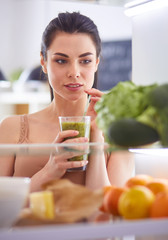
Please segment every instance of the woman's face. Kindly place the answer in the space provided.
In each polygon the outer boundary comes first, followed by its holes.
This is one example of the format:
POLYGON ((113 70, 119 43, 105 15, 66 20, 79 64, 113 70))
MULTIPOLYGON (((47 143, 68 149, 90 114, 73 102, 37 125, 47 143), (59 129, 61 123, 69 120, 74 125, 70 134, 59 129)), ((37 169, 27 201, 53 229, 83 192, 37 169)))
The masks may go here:
POLYGON ((94 44, 90 36, 84 33, 76 33, 70 34, 63 32, 59 32, 54 39, 51 44, 47 52, 47 60, 45 63, 42 59, 42 63, 47 73, 50 84, 53 89, 54 93, 68 100, 76 100, 83 96, 84 90, 92 87, 94 79, 94 75, 97 70, 97 68, 99 61, 96 56, 96 49, 94 44))

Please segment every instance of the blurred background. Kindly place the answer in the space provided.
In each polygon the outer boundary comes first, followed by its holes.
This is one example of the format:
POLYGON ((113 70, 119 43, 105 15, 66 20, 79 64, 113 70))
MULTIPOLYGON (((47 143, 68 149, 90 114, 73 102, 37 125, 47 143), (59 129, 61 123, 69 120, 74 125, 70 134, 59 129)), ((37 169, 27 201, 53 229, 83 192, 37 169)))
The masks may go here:
POLYGON ((44 77, 40 67, 40 47, 42 34, 47 24, 61 12, 68 11, 70 12, 77 11, 92 18, 98 27, 102 41, 102 50, 101 59, 98 72, 98 88, 102 91, 108 91, 120 81, 124 81, 131 80, 135 83, 145 85, 156 83, 168 83, 168 69, 167 65, 168 53, 168 0, 78 0, 74 1, 40 0, 1 0, 0 3, 0 100, 0 120, 7 115, 30 113, 39 110, 45 106, 50 102, 50 94, 47 80, 44 77))
POLYGON ((59 12, 68 11, 78 11, 92 18, 98 27, 102 42, 102 51, 101 62, 98 75, 98 88, 103 91, 109 90, 120 81, 131 80, 132 63, 131 42, 132 35, 131 20, 124 13, 124 5, 126 1, 121 0, 79 1, 35 0, 0 0, 0 33, 1 31, 0 43, 0 120, 8 115, 30 113, 38 110, 42 108, 50 102, 50 97, 48 83, 44 77, 40 67, 40 51, 41 39, 44 29, 51 19, 55 18, 59 12))

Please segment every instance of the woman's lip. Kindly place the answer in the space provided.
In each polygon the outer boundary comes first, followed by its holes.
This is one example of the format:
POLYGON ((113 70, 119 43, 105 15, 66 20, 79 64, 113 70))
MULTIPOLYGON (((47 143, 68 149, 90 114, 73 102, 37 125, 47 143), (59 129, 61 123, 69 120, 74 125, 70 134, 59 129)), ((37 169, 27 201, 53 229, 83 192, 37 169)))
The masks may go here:
POLYGON ((80 89, 83 85, 81 84, 75 83, 77 84, 70 84, 72 83, 64 85, 66 88, 72 91, 76 91, 80 89))

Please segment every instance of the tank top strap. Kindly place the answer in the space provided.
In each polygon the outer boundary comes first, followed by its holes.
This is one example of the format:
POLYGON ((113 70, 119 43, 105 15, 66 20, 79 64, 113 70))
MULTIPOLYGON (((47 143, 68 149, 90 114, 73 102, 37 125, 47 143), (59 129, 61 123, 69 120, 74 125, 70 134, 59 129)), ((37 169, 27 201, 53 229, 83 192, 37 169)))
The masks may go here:
POLYGON ((28 138, 29 130, 28 119, 27 115, 21 115, 20 118, 20 133, 19 142, 17 143, 29 142, 28 138))

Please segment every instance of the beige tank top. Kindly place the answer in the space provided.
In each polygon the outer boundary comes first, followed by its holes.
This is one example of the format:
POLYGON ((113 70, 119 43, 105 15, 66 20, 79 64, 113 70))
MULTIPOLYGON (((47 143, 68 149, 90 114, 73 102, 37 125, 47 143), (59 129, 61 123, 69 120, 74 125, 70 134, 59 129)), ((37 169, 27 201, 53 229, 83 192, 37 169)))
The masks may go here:
MULTIPOLYGON (((31 177, 42 168, 44 167, 49 158, 49 156, 28 156, 19 154, 15 156, 15 161, 13 175, 14 176, 31 177)), ((20 118, 20 135, 19 139, 18 144, 31 143, 31 142, 29 139, 29 127, 28 116, 26 115, 21 115, 20 118)))
POLYGON ((21 115, 20 118, 20 135, 18 143, 20 144, 23 143, 30 143, 29 138, 28 140, 29 134, 29 128, 28 119, 27 115, 21 115))

